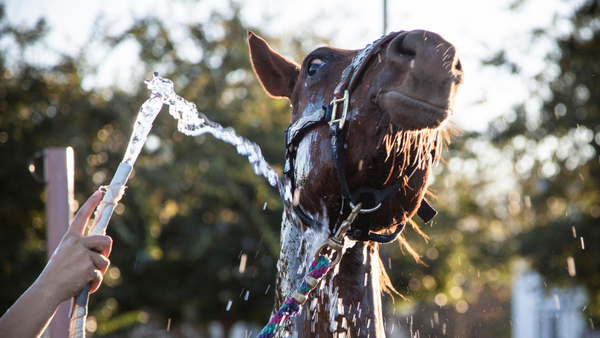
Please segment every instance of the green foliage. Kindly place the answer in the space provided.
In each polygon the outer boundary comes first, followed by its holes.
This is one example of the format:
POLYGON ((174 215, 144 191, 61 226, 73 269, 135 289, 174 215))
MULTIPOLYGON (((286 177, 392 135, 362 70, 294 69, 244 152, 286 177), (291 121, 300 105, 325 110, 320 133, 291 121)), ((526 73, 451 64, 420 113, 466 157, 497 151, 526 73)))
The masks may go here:
MULTIPOLYGON (((444 328, 449 334, 470 337, 487 336, 510 337, 510 317, 509 294, 512 271, 524 261, 544 276, 548 285, 566 286, 585 285, 590 301, 583 314, 598 327, 600 319, 600 156, 600 30, 598 25, 600 10, 597 1, 588 1, 574 13, 572 20, 574 30, 572 34, 556 41, 557 50, 548 56, 550 67, 537 77, 531 99, 516 107, 514 111, 491 123, 487 133, 462 135, 453 140, 444 156, 447 161, 434 169, 435 179, 431 189, 436 197, 431 199, 440 213, 431 225, 423 225, 423 231, 431 238, 428 242, 408 230, 407 237, 426 265, 414 263, 409 255, 400 256, 395 248, 384 249, 391 259, 393 269, 388 269, 394 284, 413 303, 395 302, 396 309, 415 316, 415 328, 422 327, 420 334, 442 334, 441 324, 430 323, 435 313, 451 322, 468 322, 476 316, 479 333, 449 324, 444 328), (435 310, 429 307, 438 297, 447 304, 435 310), (570 275, 567 261, 571 257, 575 263, 576 275, 570 275), (467 303, 469 310, 463 315, 459 309, 461 300, 467 303)), ((514 74, 520 69, 501 51, 481 63, 490 66, 503 67, 514 74)), ((532 36, 548 33, 537 29, 532 36)))
MULTIPOLYGON (((278 168, 282 168, 281 136, 290 119, 286 103, 269 99, 253 75, 245 41, 246 33, 235 11, 229 18, 214 14, 208 22, 182 28, 203 56, 196 65, 178 55, 174 38, 160 20, 151 18, 140 20, 120 36, 108 36, 100 26, 95 37, 78 58, 63 56, 59 64, 49 69, 38 68, 18 60, 0 59, 0 216, 3 220, 0 229, 0 308, 3 313, 27 287, 41 270, 45 261, 44 186, 35 183, 27 169, 28 159, 35 153, 51 146, 72 146, 76 157, 76 200, 81 204, 98 187, 109 182, 123 155, 137 111, 149 95, 142 82, 134 96, 114 87, 85 91, 80 83, 93 72, 85 57, 101 44, 115 49, 121 43, 134 41, 140 46, 139 59, 148 78, 155 69, 161 69, 160 75, 173 80, 179 95, 197 103, 198 109, 214 121, 233 128, 242 135, 259 143, 267 160, 278 168)), ((101 334, 124 330, 143 319, 139 311, 150 314, 149 320, 165 325, 170 317, 173 328, 185 322, 202 324, 217 319, 227 326, 239 320, 266 322, 272 308, 282 204, 276 190, 254 174, 246 158, 238 155, 234 148, 209 136, 190 138, 178 132, 173 118, 164 110, 157 119, 150 134, 158 146, 144 150, 137 161, 125 195, 108 228, 108 234, 114 238, 111 268, 100 291, 91 296, 90 309, 101 334), (239 269, 241 255, 247 255, 247 265, 243 273, 239 269)), ((31 49, 44 34, 44 22, 29 30, 14 29, 3 19, 0 40, 12 36, 17 43, 10 48, 31 49)))
POLYGON ((521 196, 529 196, 529 200, 515 200, 522 210, 535 210, 528 216, 516 211, 515 217, 531 218, 531 225, 517 237, 521 244, 518 253, 530 259, 533 267, 544 275, 550 283, 561 285, 584 284, 587 288, 590 302, 585 314, 591 316, 597 324, 600 320, 600 267, 599 263, 600 251, 600 160, 600 80, 597 75, 600 71, 600 32, 596 23, 600 18, 600 9, 597 1, 587 1, 573 16, 574 32, 558 42, 559 51, 553 60, 560 70, 555 78, 541 73, 538 80, 548 91, 539 93, 544 102, 540 113, 521 107, 516 110, 516 121, 507 125, 505 130, 497 132, 494 138, 505 150, 512 153, 520 179, 521 196), (566 261, 570 256, 575 260, 576 275, 569 274, 566 261))

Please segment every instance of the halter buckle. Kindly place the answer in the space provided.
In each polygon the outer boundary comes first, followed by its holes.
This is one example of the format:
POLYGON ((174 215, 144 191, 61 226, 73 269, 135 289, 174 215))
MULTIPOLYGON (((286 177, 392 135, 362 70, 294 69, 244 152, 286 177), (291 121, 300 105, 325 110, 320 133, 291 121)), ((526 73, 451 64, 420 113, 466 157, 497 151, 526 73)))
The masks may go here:
POLYGON ((339 125, 339 130, 343 129, 347 114, 349 98, 349 94, 348 90, 344 90, 344 96, 341 98, 335 98, 329 103, 333 105, 331 122, 330 120, 329 125, 333 125, 334 123, 338 123, 339 125), (336 119, 337 111, 337 107, 340 102, 344 102, 342 116, 338 119, 336 119))

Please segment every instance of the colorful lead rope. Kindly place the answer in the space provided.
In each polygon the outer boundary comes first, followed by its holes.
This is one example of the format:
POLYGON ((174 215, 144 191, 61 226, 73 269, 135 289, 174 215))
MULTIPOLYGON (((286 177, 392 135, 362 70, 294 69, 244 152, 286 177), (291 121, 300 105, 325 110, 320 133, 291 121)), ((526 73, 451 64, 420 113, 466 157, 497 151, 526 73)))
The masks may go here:
POLYGON ((279 310, 270 320, 260 333, 257 338, 273 338, 276 334, 285 324, 287 320, 301 311, 302 305, 306 302, 308 294, 316 287, 319 282, 327 273, 330 268, 332 263, 330 259, 324 255, 320 255, 314 259, 302 283, 293 296, 286 300, 279 310))

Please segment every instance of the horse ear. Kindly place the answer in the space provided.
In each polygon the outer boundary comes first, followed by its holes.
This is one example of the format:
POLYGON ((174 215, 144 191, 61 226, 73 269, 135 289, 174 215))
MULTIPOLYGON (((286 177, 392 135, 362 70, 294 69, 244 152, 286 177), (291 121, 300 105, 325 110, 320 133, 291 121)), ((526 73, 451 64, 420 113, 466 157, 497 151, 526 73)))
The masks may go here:
POLYGON ((285 97, 290 98, 300 73, 300 67, 295 63, 289 60, 270 48, 266 41, 258 37, 252 32, 248 30, 248 42, 250 51, 250 55, 253 68, 263 87, 271 96, 278 97, 285 97))

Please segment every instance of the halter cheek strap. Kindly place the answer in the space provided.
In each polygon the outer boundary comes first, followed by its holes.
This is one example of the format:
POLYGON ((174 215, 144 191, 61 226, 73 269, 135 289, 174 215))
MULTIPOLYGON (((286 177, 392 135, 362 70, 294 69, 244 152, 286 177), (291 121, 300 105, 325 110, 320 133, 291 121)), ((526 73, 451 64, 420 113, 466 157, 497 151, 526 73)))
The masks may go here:
MULTIPOLYGON (((343 135, 349 102, 349 96, 360 74, 372 56, 386 43, 402 32, 398 32, 383 37, 372 44, 368 45, 355 56, 350 64, 344 71, 340 82, 334 92, 334 99, 331 104, 322 107, 311 114, 303 116, 288 127, 285 133, 286 159, 284 174, 295 184, 294 173, 296 150, 299 143, 306 133, 316 127, 322 125, 329 124, 330 135, 333 163, 337 174, 343 200, 347 200, 352 208, 362 202, 361 210, 348 231, 349 237, 354 240, 371 241, 386 243, 393 241, 404 228, 404 224, 399 224, 394 233, 382 235, 371 232, 370 227, 372 215, 379 207, 392 199, 402 186, 405 180, 409 180, 417 169, 417 164, 411 164, 395 182, 386 188, 377 190, 370 187, 363 187, 352 190, 348 187, 344 169, 343 152, 344 148, 343 135), (343 104, 342 113, 338 119, 337 114, 339 103, 343 104)), ((423 198, 417 213, 424 222, 429 222, 438 212, 423 198)), ((296 215, 309 227, 316 226, 315 221, 304 212, 297 203, 293 208, 296 215)))

